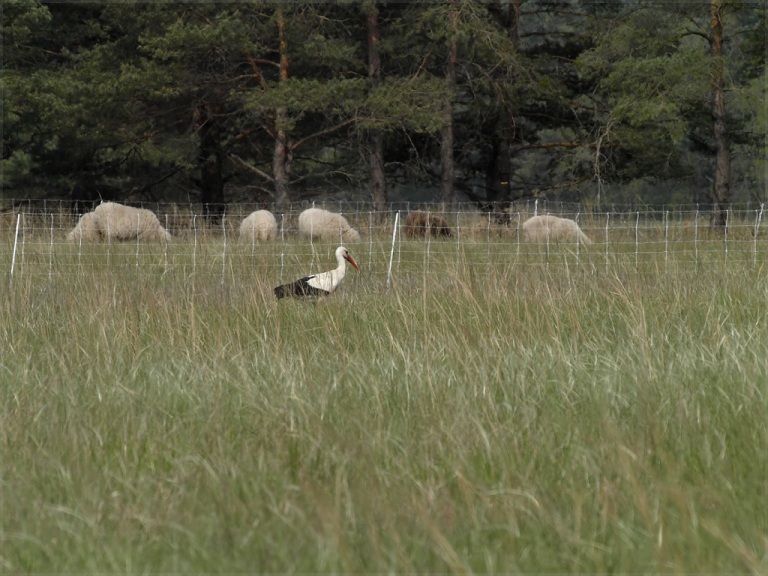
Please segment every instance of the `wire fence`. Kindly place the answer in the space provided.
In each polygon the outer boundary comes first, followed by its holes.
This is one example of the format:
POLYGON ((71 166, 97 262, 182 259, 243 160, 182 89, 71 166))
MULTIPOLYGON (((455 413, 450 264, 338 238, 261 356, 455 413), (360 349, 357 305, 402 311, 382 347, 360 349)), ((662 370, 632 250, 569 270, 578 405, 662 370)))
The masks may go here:
POLYGON ((530 201, 501 213, 465 209, 449 212, 423 205, 379 212, 361 205, 358 210, 340 211, 361 236, 357 242, 344 242, 340 232, 338 239, 320 241, 299 233, 298 220, 300 209, 276 215, 278 227, 275 239, 264 243, 240 232, 240 224, 255 206, 232 206, 221 219, 205 218, 199 211, 175 204, 150 206, 171 238, 153 242, 142 241, 140 233, 121 235, 129 240, 92 242, 66 239, 80 217, 60 205, 44 211, 37 206, 0 214, 0 267, 10 280, 23 276, 55 278, 120 269, 137 278, 155 274, 165 278, 213 277, 224 283, 257 276, 279 283, 299 274, 319 272, 333 267, 333 251, 340 242, 346 244, 363 270, 359 280, 385 289, 395 281, 414 283, 449 272, 459 276, 481 269, 486 276, 494 271, 535 267, 581 267, 597 271, 614 267, 637 270, 649 266, 666 271, 678 266, 702 267, 716 261, 719 268, 737 265, 761 269, 768 259, 768 230, 764 205, 730 208, 724 228, 711 228, 709 212, 697 209, 593 211, 577 206, 553 206, 530 201), (590 241, 587 245, 572 237, 560 238, 548 231, 537 241, 530 241, 522 224, 531 217, 545 213, 574 220, 590 241), (407 233, 406 215, 416 207, 445 221, 449 234, 407 233))

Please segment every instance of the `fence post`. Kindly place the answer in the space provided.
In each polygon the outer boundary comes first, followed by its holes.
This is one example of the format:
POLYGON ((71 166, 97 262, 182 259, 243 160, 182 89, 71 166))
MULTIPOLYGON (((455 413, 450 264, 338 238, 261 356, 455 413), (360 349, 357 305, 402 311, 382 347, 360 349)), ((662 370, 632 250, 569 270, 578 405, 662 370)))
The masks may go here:
POLYGON ((609 243, 608 232, 610 216, 610 212, 606 213, 605 236, 605 268, 607 274, 609 265, 609 243))
POLYGON ((491 211, 489 211, 488 214, 487 240, 487 255, 488 261, 490 264, 490 249, 491 227, 491 211))
POLYGON ((83 234, 82 235, 82 229, 78 235, 78 274, 82 273, 81 263, 82 251, 82 238, 83 234))
POLYGON ((138 274, 139 268, 139 257, 140 235, 141 231, 140 226, 141 221, 140 217, 140 213, 137 213, 137 219, 136 242, 136 270, 138 274))
POLYGON ((764 203, 761 203, 759 211, 755 209, 756 217, 753 234, 753 265, 756 266, 757 264, 757 252, 758 234, 763 212, 764 207, 764 203))
MULTIPOLYGON (((312 252, 312 269, 314 269, 316 255, 314 243, 314 218, 310 222, 310 233, 309 235, 310 245, 312 252)), ((314 200, 312 206, 314 209, 314 200)))
POLYGON ((25 219, 22 212, 20 213, 21 219, 21 250, 20 271, 23 275, 24 270, 25 258, 26 236, 26 226, 25 219))
POLYGON ((15 264, 17 251, 19 230, 21 217, 21 213, 18 213, 15 231, 14 242, 10 272, 10 287, 12 287, 14 274, 15 264))
POLYGON ((668 270, 668 256, 669 252, 668 243, 669 218, 669 212, 665 210, 664 217, 664 228, 665 250, 665 274, 668 270))
POLYGON ((168 243, 170 234, 168 224, 168 215, 166 212, 165 217, 165 231, 164 254, 164 274, 167 273, 168 267, 168 243))
POLYGON ((193 221, 192 219, 193 230, 193 276, 196 272, 196 266, 197 244, 197 239, 196 214, 193 214, 193 221))
POLYGON ((281 266, 280 275, 281 283, 284 276, 284 269, 285 247, 285 214, 284 211, 281 215, 281 266))
POLYGON ((51 212, 50 242, 49 257, 49 273, 48 278, 50 283, 52 279, 52 268, 53 256, 53 252, 54 220, 54 214, 51 212))
POLYGON ((107 267, 109 267, 111 262, 111 247, 112 243, 111 241, 112 237, 111 230, 111 218, 108 214, 107 221, 107 247, 108 245, 107 252, 107 267))
POLYGON ((458 274, 460 263, 461 250, 460 227, 460 211, 457 210, 456 215, 456 238, 457 240, 456 247, 457 261, 456 259, 457 272, 458 274))
POLYGON ((699 267, 698 266, 698 231, 699 209, 697 204, 697 208, 695 213, 694 226, 694 241, 695 263, 695 268, 699 267))
POLYGON ((425 276, 429 270, 429 262, 431 242, 431 212, 427 210, 427 221, 425 230, 426 248, 425 259, 424 272, 425 276))
POLYGON ((21 261, 19 264, 19 272, 24 273, 24 261, 25 249, 27 246, 27 224, 24 220, 24 213, 20 211, 19 215, 21 216, 21 261))
POLYGON ((636 213, 635 237, 635 261, 636 271, 639 271, 639 209, 636 213))
POLYGON ((550 240, 551 232, 549 220, 545 214, 546 243, 546 269, 549 270, 550 256, 550 240))
POLYGON ((391 247, 389 264, 387 276, 386 285, 387 291, 390 287, 391 283, 391 275, 394 253, 396 239, 398 227, 399 216, 400 212, 398 211, 395 216, 395 220, 393 230, 392 242, 391 247))
MULTIPOLYGON (((578 266, 580 262, 580 245, 581 243, 578 237, 576 239, 576 265, 578 266)), ((580 216, 580 212, 577 212, 576 216, 575 217, 575 221, 580 228, 579 220, 580 216)))
MULTIPOLYGON (((402 250, 402 235, 398 234, 398 240, 397 244, 398 248, 398 268, 399 270, 401 264, 402 250)), ((398 217, 396 213, 395 221, 396 219, 395 225, 395 229, 399 229, 399 225, 397 221, 400 219, 398 217)))
POLYGON ((221 223, 222 221, 223 242, 222 265, 222 276, 221 281, 222 287, 225 283, 226 267, 226 258, 227 240, 226 227, 225 220, 226 216, 222 214, 221 223))

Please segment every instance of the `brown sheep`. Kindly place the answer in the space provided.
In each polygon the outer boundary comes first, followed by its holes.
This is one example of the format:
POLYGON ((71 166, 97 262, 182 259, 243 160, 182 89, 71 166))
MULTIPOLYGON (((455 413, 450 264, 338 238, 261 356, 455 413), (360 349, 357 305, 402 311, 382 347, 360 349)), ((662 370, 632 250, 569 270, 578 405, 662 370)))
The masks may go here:
POLYGON ((405 233, 407 237, 413 238, 430 234, 435 237, 440 236, 452 236, 452 232, 447 220, 442 216, 424 211, 415 211, 409 213, 406 218, 405 225, 405 233))

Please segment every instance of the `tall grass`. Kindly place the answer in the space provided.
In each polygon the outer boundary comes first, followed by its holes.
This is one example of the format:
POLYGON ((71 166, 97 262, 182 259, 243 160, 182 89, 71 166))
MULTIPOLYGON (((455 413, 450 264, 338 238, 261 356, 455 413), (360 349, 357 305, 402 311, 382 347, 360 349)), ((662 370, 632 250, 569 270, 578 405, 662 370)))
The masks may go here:
POLYGON ((766 395, 768 380, 768 271, 764 259, 730 258, 723 251, 683 252, 665 262, 663 253, 603 255, 599 246, 576 255, 571 247, 552 247, 520 252, 512 239, 494 245, 405 242, 391 290, 384 290, 388 246, 365 247, 353 252, 363 270, 351 271, 342 290, 318 304, 272 300, 271 286, 306 271, 307 257, 319 271, 329 261, 330 249, 290 244, 286 265, 278 267, 250 247, 229 247, 213 239, 170 255, 161 247, 142 247, 138 266, 130 245, 92 246, 87 253, 58 245, 52 262, 45 243, 27 249, 23 271, 0 287, 0 317, 3 468, 1 565, 8 572, 748 572, 766 573, 766 395))

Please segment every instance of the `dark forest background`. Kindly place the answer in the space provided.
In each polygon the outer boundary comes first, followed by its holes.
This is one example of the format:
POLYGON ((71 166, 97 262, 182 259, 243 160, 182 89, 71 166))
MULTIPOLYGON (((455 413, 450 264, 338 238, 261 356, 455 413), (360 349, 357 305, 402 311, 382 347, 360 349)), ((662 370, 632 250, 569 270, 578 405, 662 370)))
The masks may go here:
POLYGON ((295 201, 330 198, 367 201, 384 210, 391 201, 472 202, 484 209, 502 209, 512 201, 532 197, 598 207, 607 203, 652 206, 696 203, 712 209, 714 224, 731 203, 764 202, 766 195, 766 5, 761 1, 702 0, 681 2, 625 1, 448 0, 440 2, 239 2, 235 3, 41 2, 22 0, 2 3, 2 193, 4 199, 68 199, 79 209, 95 200, 196 202, 214 219, 231 203, 250 202, 279 211, 295 201))

